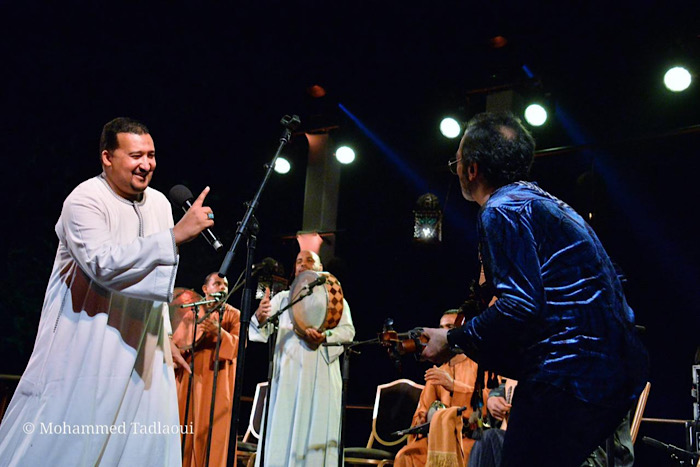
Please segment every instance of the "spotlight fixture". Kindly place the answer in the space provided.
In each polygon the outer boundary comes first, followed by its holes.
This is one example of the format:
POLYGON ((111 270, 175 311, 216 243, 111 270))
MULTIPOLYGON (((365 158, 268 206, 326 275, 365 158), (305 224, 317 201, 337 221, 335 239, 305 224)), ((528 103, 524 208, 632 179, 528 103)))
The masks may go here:
POLYGON ((680 66, 676 66, 667 71, 664 76, 664 83, 667 89, 673 92, 681 92, 685 90, 690 86, 692 79, 690 72, 685 68, 680 66))
POLYGON ((448 138, 453 139, 461 135, 461 126, 457 120, 451 117, 446 117, 441 121, 440 126, 440 130, 443 136, 448 138))
POLYGON ((546 123, 548 117, 547 112, 544 106, 538 103, 531 103, 525 108, 524 115, 525 119, 530 125, 539 127, 546 123))
POLYGON ((291 168, 291 166, 290 162, 286 159, 282 157, 277 157, 274 168, 275 172, 279 173, 280 174, 285 174, 289 172, 291 168))
POLYGON ((414 212, 414 230, 413 237, 415 241, 426 243, 434 243, 441 242, 442 238, 442 214, 437 196, 431 193, 426 193, 418 198, 414 212))
POLYGON ((339 146, 335 153, 335 156, 338 161, 343 164, 348 164, 352 163, 355 159, 355 153, 353 149, 347 146, 339 146))

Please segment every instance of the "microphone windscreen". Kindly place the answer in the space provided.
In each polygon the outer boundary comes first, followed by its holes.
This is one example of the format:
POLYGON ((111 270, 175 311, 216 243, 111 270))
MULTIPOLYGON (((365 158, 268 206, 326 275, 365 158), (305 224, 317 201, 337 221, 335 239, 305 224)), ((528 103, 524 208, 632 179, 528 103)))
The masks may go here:
POLYGON ((169 198, 172 204, 179 208, 183 206, 187 200, 190 200, 194 198, 192 193, 190 189, 183 185, 176 185, 171 188, 169 194, 169 198))

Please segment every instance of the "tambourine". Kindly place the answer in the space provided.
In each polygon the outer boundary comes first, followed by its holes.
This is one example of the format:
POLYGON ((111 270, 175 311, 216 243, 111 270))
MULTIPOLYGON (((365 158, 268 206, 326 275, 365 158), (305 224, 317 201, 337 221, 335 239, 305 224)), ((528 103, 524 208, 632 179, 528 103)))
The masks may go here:
MULTIPOLYGON (((290 289, 290 300, 294 300, 306 294, 304 298, 293 304, 290 313, 294 331, 299 337, 306 341, 306 330, 312 328, 320 332, 334 328, 339 324, 344 308, 342 287, 336 277, 328 272, 319 272, 307 270, 300 273, 293 282, 290 289), (309 291, 309 284, 317 282, 320 276, 326 277, 323 284, 314 285, 309 291)), ((307 341, 311 345, 315 348, 318 344, 307 341)))

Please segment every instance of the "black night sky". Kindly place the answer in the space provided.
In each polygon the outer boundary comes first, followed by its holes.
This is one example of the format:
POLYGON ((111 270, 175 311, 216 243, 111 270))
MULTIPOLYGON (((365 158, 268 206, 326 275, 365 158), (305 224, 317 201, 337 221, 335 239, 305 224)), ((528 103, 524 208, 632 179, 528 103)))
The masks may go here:
MULTIPOLYGON (((399 330, 436 325, 443 310, 461 305, 478 271, 475 228, 477 208, 462 199, 456 179, 445 169, 458 144, 439 135, 438 120, 449 112, 464 120, 485 107, 484 89, 511 86, 519 92, 544 91, 555 108, 548 126, 532 130, 540 152, 533 169, 533 180, 583 213, 593 212, 592 224, 626 277, 626 289, 652 359, 651 389, 645 417, 692 420, 691 369, 700 340, 700 278, 696 194, 700 155, 700 108, 697 82, 680 95, 666 91, 661 81, 666 66, 682 61, 696 73, 700 70, 700 6, 695 2, 589 2, 576 8, 557 1, 538 6, 528 2, 260 2, 222 3, 127 2, 98 7, 77 1, 50 7, 34 2, 0 2, 0 105, 6 205, 1 249, 5 266, 2 274, 0 374, 21 374, 31 353, 43 298, 57 244, 53 229, 65 197, 78 183, 99 173, 98 140, 103 123, 117 116, 130 116, 148 124, 156 144, 159 163, 151 186, 164 192, 181 183, 196 193, 210 185, 208 203, 216 213, 215 231, 229 249, 248 202, 255 194, 279 143, 281 116, 298 114, 303 124, 284 152, 294 165, 290 174, 271 176, 255 213, 260 225, 255 258, 273 257, 290 272, 298 247, 292 236, 302 228, 307 143, 303 133, 324 122, 335 126, 330 138, 355 145, 357 161, 341 169, 334 267, 352 309, 358 340, 373 339, 390 316, 399 330), (413 211, 417 198, 428 191, 437 195, 445 214, 442 244, 420 245, 412 241, 413 211), (315 83, 327 89, 326 97, 314 99, 305 90, 315 83), (509 41, 504 48, 492 48, 488 40, 500 34, 509 41), (358 118, 354 122, 338 104, 358 118)), ((371 406, 376 385, 404 376, 420 382, 427 364, 405 356, 400 373, 380 347, 367 347, 352 358, 348 403, 371 406)), ((199 239, 183 247, 176 286, 198 289, 206 273, 219 269, 223 257, 199 239)), ((244 394, 252 396, 254 384, 267 378, 267 346, 251 343, 246 352, 244 394)), ((639 434, 685 448, 682 425, 643 423, 639 434)), ((363 445, 370 432, 370 411, 349 410, 347 444, 363 445)), ((637 442, 638 465, 665 465, 669 455, 637 442)), ((244 267, 245 245, 241 245, 228 277, 236 278, 244 267)), ((240 308, 240 292, 229 301, 240 308)))

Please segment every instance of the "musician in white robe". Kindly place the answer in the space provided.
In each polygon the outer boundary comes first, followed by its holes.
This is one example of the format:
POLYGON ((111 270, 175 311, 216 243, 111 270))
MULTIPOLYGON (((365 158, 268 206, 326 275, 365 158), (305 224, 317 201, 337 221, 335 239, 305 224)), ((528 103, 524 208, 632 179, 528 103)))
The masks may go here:
MULTIPOLYGON (((343 311, 339 324, 334 328, 321 333, 313 329, 305 329, 308 340, 319 346, 316 350, 295 334, 289 310, 280 315, 273 362, 274 367, 269 400, 269 420, 266 425, 269 436, 262 434, 256 455, 256 466, 260 466, 262 445, 265 445, 264 462, 265 467, 290 466, 337 466, 341 424, 342 381, 339 364, 339 358, 343 351, 343 346, 322 346, 322 342, 335 343, 352 341, 355 331, 347 301, 343 300, 343 311)), ((268 317, 289 304, 289 291, 280 292, 269 300, 269 289, 251 321, 249 334, 251 341, 266 342, 273 330, 271 325, 265 326, 268 317)), ((303 249, 296 258, 295 276, 306 270, 322 271, 323 267, 317 254, 303 249)))
MULTIPOLYGON (((208 188, 177 225, 173 227, 172 208, 163 194, 148 187, 156 164, 153 139, 144 125, 129 119, 119 118, 105 124, 100 142, 103 173, 80 184, 66 199, 55 229, 59 241, 57 253, 46 292, 33 353, 0 425, 0 466, 50 465, 63 466, 123 465, 180 466, 180 431, 176 390, 168 331, 171 323, 164 303, 170 301, 178 264, 178 245, 190 240, 213 223, 211 209, 201 205, 208 188)), ((184 365, 180 352, 173 356, 184 365)))

